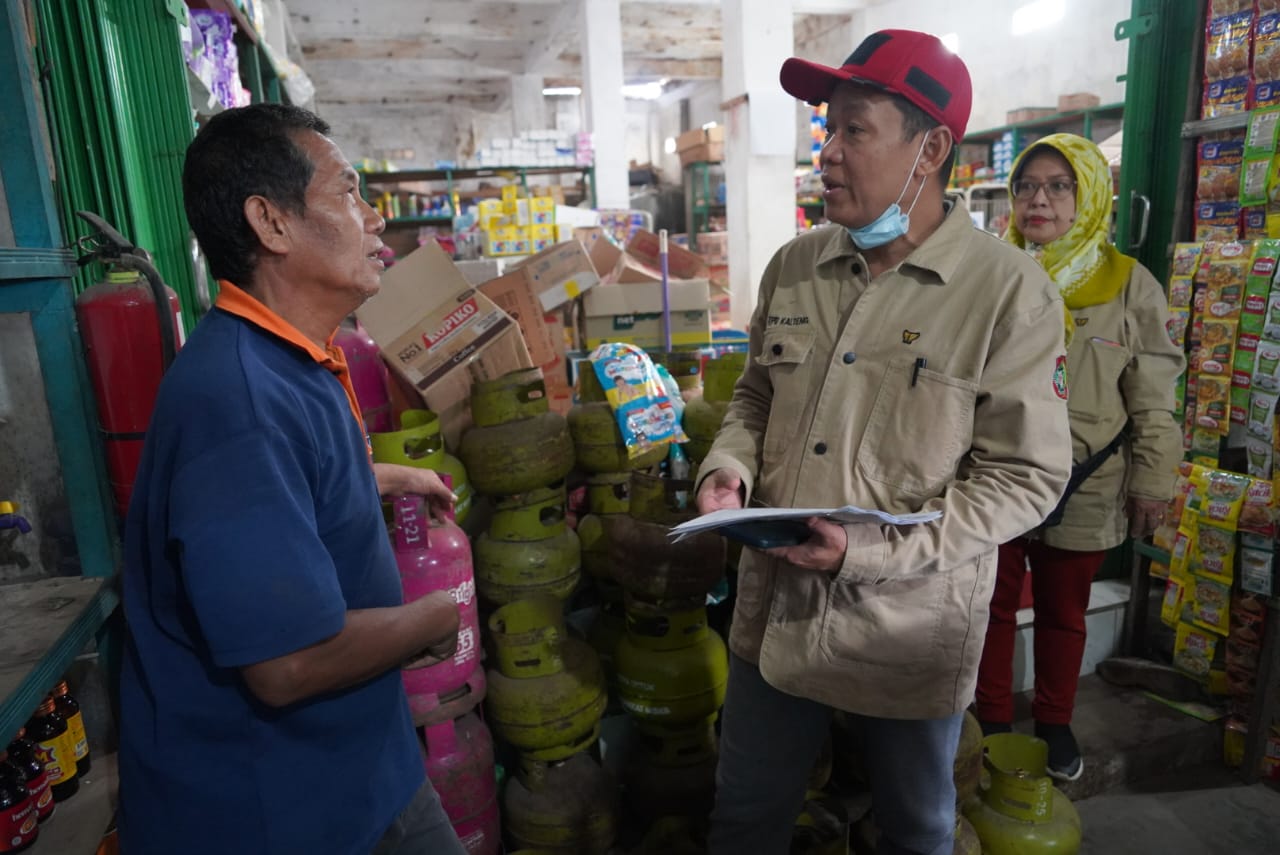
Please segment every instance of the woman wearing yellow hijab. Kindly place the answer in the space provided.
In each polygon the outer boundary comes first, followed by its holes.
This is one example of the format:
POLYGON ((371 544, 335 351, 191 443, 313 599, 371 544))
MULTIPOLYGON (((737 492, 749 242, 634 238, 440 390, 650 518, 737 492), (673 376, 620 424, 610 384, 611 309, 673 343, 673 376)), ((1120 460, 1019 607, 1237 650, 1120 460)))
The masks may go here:
POLYGON ((1083 772, 1083 758, 1069 726, 1085 644, 1085 617, 1092 581, 1106 554, 1128 536, 1143 538, 1153 531, 1171 494, 1182 449, 1181 432, 1172 415, 1175 382, 1183 367, 1183 354, 1165 332, 1169 318, 1164 290, 1148 270, 1110 244, 1112 178, 1106 159, 1094 143, 1072 134, 1056 134, 1037 141, 1015 161, 1010 183, 1013 212, 1007 240, 1035 255, 1058 286, 1067 308, 1069 412, 1075 468, 1062 504, 1042 527, 1001 547, 987 637, 979 672, 976 711, 986 733, 1009 731, 1012 720, 1012 665, 1017 611, 1029 566, 1034 606, 1035 695, 1032 708, 1036 734, 1048 742, 1050 775, 1073 781, 1083 772))

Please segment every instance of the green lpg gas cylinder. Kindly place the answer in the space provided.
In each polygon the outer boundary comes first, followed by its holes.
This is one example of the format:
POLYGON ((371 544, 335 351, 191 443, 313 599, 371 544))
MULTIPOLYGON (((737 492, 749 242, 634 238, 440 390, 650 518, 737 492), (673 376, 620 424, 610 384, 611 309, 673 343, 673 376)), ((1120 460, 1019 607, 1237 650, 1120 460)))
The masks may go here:
POLYGON ((989 735, 984 741, 984 764, 991 782, 980 787, 980 798, 964 814, 975 830, 986 855, 1072 855, 1080 850, 1082 835, 1079 817, 1073 805, 1053 784, 1046 771, 1048 748, 1044 741, 1027 735, 1009 733, 989 735))
POLYGON ((691 399, 685 409, 682 425, 689 440, 684 447, 692 465, 696 466, 706 457, 723 421, 737 381, 745 368, 746 353, 730 353, 709 361, 706 366, 702 395, 691 399))
POLYGON ((533 368, 509 373, 495 380, 476 382, 471 397, 473 426, 463 435, 459 453, 476 490, 487 495, 510 495, 548 485, 561 479, 572 469, 574 460, 573 444, 564 417, 550 411, 541 369, 533 368))
POLYGON ((587 483, 587 505, 589 512, 580 519, 576 528, 581 546, 582 570, 593 578, 613 581, 607 537, 604 530, 603 517, 625 515, 629 505, 630 473, 600 473, 589 476, 587 483))
POLYGON ((727 649, 719 636, 707 626, 706 611, 701 598, 660 603, 645 602, 629 596, 626 601, 627 631, 614 652, 619 698, 625 710, 635 718, 668 725, 691 724, 715 715, 724 701, 728 669, 727 649))
POLYGON ((473 491, 462 462, 445 450, 439 417, 433 411, 417 409, 404 411, 401 416, 401 431, 369 434, 375 462, 396 464, 425 468, 450 477, 452 490, 458 498, 455 507, 455 520, 460 525, 466 520, 471 508, 473 491))
POLYGON ((503 826, 513 845, 540 851, 581 855, 601 855, 609 850, 615 840, 618 821, 617 788, 611 777, 587 754, 579 753, 559 762, 540 762, 523 755, 515 777, 508 782, 502 797, 503 826))
POLYGON ((715 774, 718 756, 714 726, 715 720, 714 716, 692 724, 668 726, 646 721, 637 722, 624 774, 627 802, 634 814, 648 822, 664 816, 706 817, 713 806, 715 790, 715 774))
POLYGON ((486 703, 488 722, 496 735, 531 758, 545 761, 560 760, 586 747, 595 739, 607 700, 604 679, 598 658, 589 645, 566 635, 561 601, 546 595, 512 602, 496 610, 488 620, 497 668, 489 669, 486 703))
POLYGON ((474 566, 477 591, 488 604, 503 604, 534 595, 547 594, 567 601, 580 580, 581 552, 578 535, 566 525, 566 487, 561 481, 555 485, 497 499, 489 528, 475 539, 474 566))
POLYGON ((724 539, 714 532, 702 532, 673 543, 668 533, 672 526, 697 515, 692 503, 692 482, 663 478, 635 471, 631 477, 631 497, 629 515, 604 518, 604 531, 609 544, 613 574, 617 582, 633 594, 652 599, 674 599, 706 594, 723 577, 726 558, 724 539))

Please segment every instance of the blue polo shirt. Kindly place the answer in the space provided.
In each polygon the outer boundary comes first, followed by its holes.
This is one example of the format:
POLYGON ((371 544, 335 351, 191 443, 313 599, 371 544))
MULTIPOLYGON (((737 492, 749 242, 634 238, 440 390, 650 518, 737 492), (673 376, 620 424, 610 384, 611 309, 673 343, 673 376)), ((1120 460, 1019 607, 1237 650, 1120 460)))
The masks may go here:
POLYGON ((128 628, 121 681, 121 849, 133 855, 279 855, 325 853, 367 855, 424 781, 422 758, 397 669, 361 684, 276 710, 259 702, 242 680, 239 668, 299 650, 339 633, 348 610, 400 605, 402 592, 346 367, 337 347, 321 348, 244 292, 224 282, 217 306, 198 326, 163 379, 135 485, 125 536, 124 607, 128 628))

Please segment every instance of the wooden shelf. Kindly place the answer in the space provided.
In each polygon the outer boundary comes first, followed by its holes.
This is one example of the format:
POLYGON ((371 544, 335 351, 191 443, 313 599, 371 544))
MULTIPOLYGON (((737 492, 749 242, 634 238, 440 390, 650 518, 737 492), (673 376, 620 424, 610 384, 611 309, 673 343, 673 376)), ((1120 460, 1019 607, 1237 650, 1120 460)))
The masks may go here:
POLYGON ((28 719, 43 698, 64 675, 71 663, 116 608, 120 599, 113 579, 70 577, 49 579, 0 587, 0 740, 7 744, 28 719))
POLYGON ((95 752, 90 773, 83 779, 76 795, 69 800, 58 804, 54 814, 40 829, 39 839, 26 855, 94 855, 117 810, 119 785, 116 754, 100 756, 95 752))

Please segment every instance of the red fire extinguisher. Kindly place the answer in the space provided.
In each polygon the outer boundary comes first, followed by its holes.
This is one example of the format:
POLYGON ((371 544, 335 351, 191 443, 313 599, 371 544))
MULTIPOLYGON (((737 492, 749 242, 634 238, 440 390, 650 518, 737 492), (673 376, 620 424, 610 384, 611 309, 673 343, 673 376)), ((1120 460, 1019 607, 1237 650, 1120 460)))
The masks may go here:
POLYGON ((177 295, 165 285, 145 250, 136 247, 102 219, 89 212, 80 211, 76 214, 91 224, 97 233, 79 242, 88 252, 77 260, 81 266, 96 260, 107 266, 106 280, 89 287, 76 298, 75 309, 95 396, 113 496, 119 516, 126 516, 144 439, 161 380, 181 344, 180 307, 177 295))

